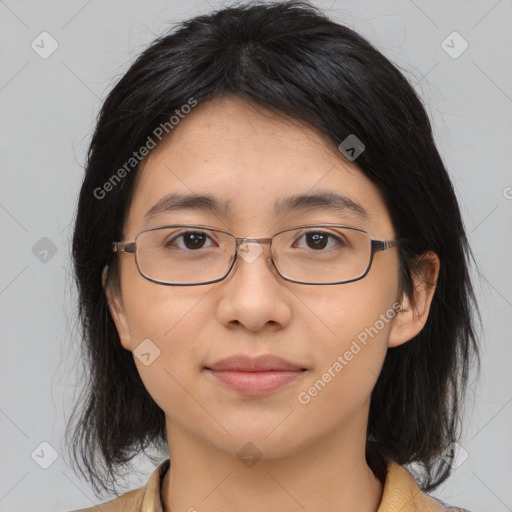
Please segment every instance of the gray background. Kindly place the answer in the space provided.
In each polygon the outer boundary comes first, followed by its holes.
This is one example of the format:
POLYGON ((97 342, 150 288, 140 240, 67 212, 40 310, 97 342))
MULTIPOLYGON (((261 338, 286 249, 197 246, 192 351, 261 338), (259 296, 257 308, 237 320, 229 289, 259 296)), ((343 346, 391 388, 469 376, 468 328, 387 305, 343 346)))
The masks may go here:
MULTIPOLYGON (((78 389, 81 364, 75 316, 75 293, 70 276, 70 249, 71 227, 87 148, 101 100, 145 45, 175 22, 220 5, 213 0, 139 1, 44 1, 0 0, 1 76, 0 80, 1 154, 0 218, 2 238, 0 293, 2 337, 0 364, 0 511, 61 511, 90 506, 97 502, 88 484, 72 474, 62 440, 65 425, 78 389), (39 52, 51 50, 51 41, 40 33, 46 31, 57 41, 58 49, 45 60, 30 45, 39 44, 39 52), (52 452, 59 456, 52 464, 52 452)), ((481 380, 471 385, 462 447, 468 456, 434 494, 449 503, 467 507, 474 512, 512 510, 511 464, 512 388, 509 324, 512 313, 512 273, 510 268, 512 200, 511 145, 512 79, 510 50, 512 46, 512 4, 511 0, 453 1, 363 1, 315 1, 335 19, 360 32, 402 69, 424 100, 432 120, 439 149, 454 181, 471 242, 482 276, 476 283, 483 319, 481 380), (455 30, 470 45, 464 53, 453 58, 463 47, 458 35, 443 42, 455 30)), ((140 459, 141 474, 125 481, 131 489, 144 483, 154 466, 140 459)))

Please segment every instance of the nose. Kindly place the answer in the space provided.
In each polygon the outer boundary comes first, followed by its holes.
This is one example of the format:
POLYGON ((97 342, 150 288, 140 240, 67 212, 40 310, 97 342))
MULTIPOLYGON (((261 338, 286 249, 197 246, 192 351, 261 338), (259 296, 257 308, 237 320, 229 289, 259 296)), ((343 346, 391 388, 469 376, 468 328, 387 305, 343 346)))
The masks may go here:
POLYGON ((253 240, 245 240, 237 247, 236 261, 230 273, 222 283, 222 292, 217 311, 217 318, 225 325, 241 324, 251 331, 257 331, 268 325, 273 325, 281 328, 289 323, 291 316, 291 310, 286 283, 279 275, 272 261, 269 244, 261 244, 253 240))
POLYGON ((236 261, 230 273, 233 273, 237 271, 236 267, 246 264, 253 265, 258 259, 262 265, 264 259, 266 263, 265 267, 271 271, 277 281, 283 283, 284 281, 281 277, 272 256, 271 242, 271 238, 257 238, 255 239, 240 239, 236 252, 236 261))

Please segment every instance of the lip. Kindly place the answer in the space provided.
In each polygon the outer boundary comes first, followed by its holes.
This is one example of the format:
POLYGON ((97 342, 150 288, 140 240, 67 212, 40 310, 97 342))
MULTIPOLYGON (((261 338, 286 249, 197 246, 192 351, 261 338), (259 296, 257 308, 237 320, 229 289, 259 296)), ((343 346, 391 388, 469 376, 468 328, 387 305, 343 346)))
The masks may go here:
POLYGON ((256 357, 237 355, 223 359, 204 369, 224 385, 242 394, 253 397, 266 395, 282 387, 300 377, 308 369, 277 356, 267 354, 256 357))
POLYGON ((276 371, 292 371, 306 369, 301 366, 293 363, 281 357, 269 354, 262 355, 255 357, 242 354, 222 359, 206 368, 215 371, 230 371, 253 372, 276 371))

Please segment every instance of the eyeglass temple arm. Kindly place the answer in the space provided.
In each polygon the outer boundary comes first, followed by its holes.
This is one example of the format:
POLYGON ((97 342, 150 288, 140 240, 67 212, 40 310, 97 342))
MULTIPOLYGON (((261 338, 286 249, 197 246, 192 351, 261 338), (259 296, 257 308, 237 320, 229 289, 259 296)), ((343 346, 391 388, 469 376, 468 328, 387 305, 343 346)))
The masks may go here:
POLYGON ((374 251, 384 251, 389 249, 393 247, 396 247, 400 245, 401 240, 390 240, 386 241, 372 240, 372 246, 374 251))
POLYGON ((130 253, 135 253, 135 242, 113 242, 112 247, 113 251, 119 253, 123 252, 130 253))

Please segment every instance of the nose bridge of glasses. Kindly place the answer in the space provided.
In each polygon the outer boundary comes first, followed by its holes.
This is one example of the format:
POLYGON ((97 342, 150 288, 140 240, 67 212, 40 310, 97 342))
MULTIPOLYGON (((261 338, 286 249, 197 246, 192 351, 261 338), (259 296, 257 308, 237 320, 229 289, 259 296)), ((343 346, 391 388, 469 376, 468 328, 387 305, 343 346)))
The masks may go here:
MULTIPOLYGON (((252 263, 262 254, 264 250, 262 246, 267 245, 271 246, 272 238, 261 238, 239 237, 234 237, 236 242, 236 252, 242 259, 248 263, 252 263)), ((270 255, 267 259, 268 263, 272 261, 272 256, 270 255)))
POLYGON ((269 244, 271 243, 272 239, 273 238, 261 238, 239 237, 234 237, 236 241, 237 247, 245 243, 269 244))

